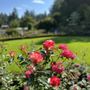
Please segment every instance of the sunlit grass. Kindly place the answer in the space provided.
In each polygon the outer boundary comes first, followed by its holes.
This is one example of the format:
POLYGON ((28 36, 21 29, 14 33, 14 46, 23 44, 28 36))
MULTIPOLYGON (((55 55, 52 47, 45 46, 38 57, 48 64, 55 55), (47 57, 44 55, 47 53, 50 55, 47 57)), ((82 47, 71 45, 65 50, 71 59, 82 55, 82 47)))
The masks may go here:
MULTIPOLYGON (((64 43, 68 44, 69 48, 74 52, 77 54, 77 59, 78 57, 77 61, 81 63, 88 63, 86 64, 90 65, 90 37, 45 37, 43 38, 39 38, 27 39, 19 40, 9 41, 5 42, 7 49, 7 51, 14 50, 19 54, 19 49, 20 45, 24 44, 29 46, 30 50, 31 49, 33 45, 34 50, 36 48, 38 48, 42 47, 43 40, 44 41, 48 39, 53 39, 56 43, 56 48, 60 43, 64 43)), ((15 70, 16 67, 16 71, 18 71, 18 67, 17 69, 16 65, 11 65, 10 67, 9 65, 9 70, 11 67, 11 71, 15 70), (13 70, 12 68, 13 66, 13 70)))

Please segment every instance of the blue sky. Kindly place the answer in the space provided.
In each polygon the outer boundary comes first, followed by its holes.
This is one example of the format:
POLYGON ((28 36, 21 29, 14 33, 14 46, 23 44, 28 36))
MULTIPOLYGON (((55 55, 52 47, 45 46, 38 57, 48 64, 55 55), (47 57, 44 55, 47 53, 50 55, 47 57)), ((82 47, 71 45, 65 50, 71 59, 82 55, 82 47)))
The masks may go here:
POLYGON ((48 14, 50 7, 51 9, 52 3, 53 5, 54 0, 0 0, 0 12, 1 12, 9 14, 11 11, 12 13, 13 8, 16 8, 18 11, 19 16, 24 15, 22 14, 26 11, 24 10, 30 10, 30 11, 34 10, 36 14, 47 12, 48 14))

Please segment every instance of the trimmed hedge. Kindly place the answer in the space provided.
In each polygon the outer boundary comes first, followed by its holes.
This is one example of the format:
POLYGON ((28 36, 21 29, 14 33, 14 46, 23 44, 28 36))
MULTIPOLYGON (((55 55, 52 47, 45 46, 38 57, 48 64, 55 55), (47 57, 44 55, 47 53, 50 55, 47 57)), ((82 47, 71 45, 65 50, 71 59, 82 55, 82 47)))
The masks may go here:
POLYGON ((59 36, 63 37, 64 36, 87 36, 85 37, 89 36, 90 36, 90 35, 84 34, 85 35, 72 34, 39 34, 41 35, 37 35, 25 36, 21 37, 23 36, 13 37, 8 37, 0 39, 0 41, 6 41, 15 40, 26 39, 31 38, 35 38, 48 37, 59 36))

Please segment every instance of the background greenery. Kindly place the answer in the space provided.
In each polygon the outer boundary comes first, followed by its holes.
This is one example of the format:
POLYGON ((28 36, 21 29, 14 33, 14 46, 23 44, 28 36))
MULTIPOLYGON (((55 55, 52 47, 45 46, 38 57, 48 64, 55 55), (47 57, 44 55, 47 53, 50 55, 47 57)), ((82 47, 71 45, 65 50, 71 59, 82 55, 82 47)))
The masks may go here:
MULTIPOLYGON (((62 33, 69 34, 86 35, 90 35, 90 0, 55 0, 55 1, 50 10, 50 13, 48 14, 45 13, 36 15, 34 12, 35 11, 30 11, 26 10, 26 11, 22 17, 19 17, 16 9, 14 8, 11 14, 7 15, 7 14, 0 13, 0 26, 5 25, 3 24, 8 24, 9 26, 9 28, 24 27, 28 27, 28 30, 37 29, 37 30, 42 29, 44 29, 46 33, 51 32, 62 33)), ((12 30, 13 32, 13 29, 12 30)))

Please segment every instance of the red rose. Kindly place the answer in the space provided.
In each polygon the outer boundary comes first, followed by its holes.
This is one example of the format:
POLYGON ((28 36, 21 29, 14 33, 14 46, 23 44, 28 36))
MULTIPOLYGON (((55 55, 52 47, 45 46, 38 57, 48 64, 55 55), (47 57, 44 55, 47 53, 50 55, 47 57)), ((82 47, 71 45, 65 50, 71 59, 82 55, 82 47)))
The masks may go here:
POLYGON ((32 75, 32 70, 27 70, 25 73, 26 78, 30 78, 31 73, 32 75))
POLYGON ((75 59, 76 55, 75 57, 75 53, 74 55, 70 50, 64 50, 61 54, 62 57, 71 58, 71 59, 75 59))
POLYGON ((59 49, 64 50, 68 49, 68 46, 65 44, 60 44, 59 47, 59 49))
POLYGON ((59 86, 61 82, 60 78, 59 78, 56 76, 52 76, 49 80, 50 85, 54 87, 58 87, 59 86))
POLYGON ((31 59, 34 64, 37 64, 43 61, 43 57, 41 53, 39 52, 33 52, 29 54, 29 59, 31 59))
POLYGON ((9 54, 11 57, 15 57, 16 53, 15 51, 10 51, 9 54))
POLYGON ((47 40, 43 43, 43 46, 46 50, 50 50, 54 48, 55 42, 52 40, 47 40))
POLYGON ((64 71, 64 67, 62 63, 60 62, 55 63, 55 62, 51 64, 52 71, 53 71, 59 74, 63 72, 64 71))

